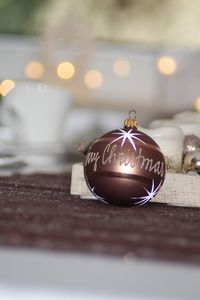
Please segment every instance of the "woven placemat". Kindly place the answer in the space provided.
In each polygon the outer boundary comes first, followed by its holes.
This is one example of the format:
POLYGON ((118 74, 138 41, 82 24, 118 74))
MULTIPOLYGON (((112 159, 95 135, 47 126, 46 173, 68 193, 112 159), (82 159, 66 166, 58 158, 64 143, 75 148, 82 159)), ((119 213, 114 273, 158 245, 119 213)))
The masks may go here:
POLYGON ((70 185, 70 175, 61 174, 57 175, 33 174, 35 175, 17 175, 9 177, 0 177, 0 246, 24 247, 63 250, 72 252, 116 255, 125 258, 143 258, 174 261, 188 263, 200 263, 200 209, 196 208, 173 207, 163 204, 151 203, 145 206, 125 208, 109 206, 98 201, 86 200, 81 200, 77 197, 69 195, 70 185))

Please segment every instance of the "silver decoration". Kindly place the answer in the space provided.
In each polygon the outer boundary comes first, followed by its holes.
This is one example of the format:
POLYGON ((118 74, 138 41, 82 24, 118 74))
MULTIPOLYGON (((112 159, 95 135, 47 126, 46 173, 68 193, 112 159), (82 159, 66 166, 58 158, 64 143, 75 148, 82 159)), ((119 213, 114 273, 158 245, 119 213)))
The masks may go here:
POLYGON ((183 154, 184 156, 188 153, 196 151, 198 149, 200 149, 200 138, 199 138, 195 135, 187 135, 184 140, 184 145, 183 154))
POLYGON ((183 171, 184 173, 188 173, 195 172, 200 175, 200 149, 198 149, 194 151, 186 154, 184 158, 183 167, 183 171))

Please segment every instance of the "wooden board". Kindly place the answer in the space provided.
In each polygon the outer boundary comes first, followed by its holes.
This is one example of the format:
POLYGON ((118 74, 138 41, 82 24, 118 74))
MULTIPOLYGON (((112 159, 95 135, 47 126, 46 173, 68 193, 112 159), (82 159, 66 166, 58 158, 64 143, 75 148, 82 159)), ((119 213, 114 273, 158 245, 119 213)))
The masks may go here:
MULTIPOLYGON (((190 175, 175 173, 167 173, 165 181, 161 189, 155 198, 150 201, 157 203, 164 203, 170 205, 184 206, 193 207, 200 207, 200 176, 196 175, 190 175)), ((78 163, 73 165, 72 170, 71 190, 71 194, 80 196, 86 199, 96 199, 89 190, 85 181, 83 170, 83 163, 78 163)))

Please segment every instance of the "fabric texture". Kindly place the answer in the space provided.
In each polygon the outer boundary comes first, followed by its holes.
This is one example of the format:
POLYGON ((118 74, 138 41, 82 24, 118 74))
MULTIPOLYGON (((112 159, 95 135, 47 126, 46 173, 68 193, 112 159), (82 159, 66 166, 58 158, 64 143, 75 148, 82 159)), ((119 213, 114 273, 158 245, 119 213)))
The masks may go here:
POLYGON ((9 177, 0 177, 0 246, 23 247, 45 249, 50 249, 91 254, 119 256, 123 258, 139 258, 174 261, 179 262, 200 264, 200 209, 170 206, 164 204, 150 203, 144 206, 124 208, 107 205, 98 201, 88 200, 80 200, 78 196, 70 196, 70 175, 61 174, 57 175, 35 174, 33 175, 17 175, 9 177))

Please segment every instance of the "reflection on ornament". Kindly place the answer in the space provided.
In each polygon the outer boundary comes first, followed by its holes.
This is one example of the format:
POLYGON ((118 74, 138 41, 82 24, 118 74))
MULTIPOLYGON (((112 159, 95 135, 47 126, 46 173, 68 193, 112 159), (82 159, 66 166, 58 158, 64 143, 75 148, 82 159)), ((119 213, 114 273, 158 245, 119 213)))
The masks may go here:
POLYGON ((95 187, 94 187, 92 188, 91 189, 91 190, 93 194, 96 198, 100 200, 106 204, 108 203, 104 200, 105 199, 99 196, 95 193, 95 187))
POLYGON ((154 182, 154 181, 153 179, 152 182, 151 190, 148 191, 144 186, 144 190, 145 190, 147 194, 145 196, 139 197, 138 198, 132 197, 132 199, 139 199, 139 201, 138 201, 133 204, 138 205, 142 205, 146 203, 152 199, 158 192, 162 183, 162 182, 161 180, 159 184, 156 188, 154 182))
POLYGON ((84 169, 85 178, 89 188, 94 195, 101 200, 110 204, 123 206, 142 205, 151 200, 158 192, 164 181, 165 175, 165 159, 159 147, 153 139, 146 134, 138 130, 136 126, 131 124, 137 124, 136 120, 126 120, 124 128, 111 131, 105 134, 94 142, 90 147, 85 160, 84 169))
POLYGON ((198 149, 193 152, 187 153, 185 156, 183 164, 183 172, 186 173, 193 171, 194 171, 200 175, 200 149, 198 149))
POLYGON ((122 148, 123 146, 125 141, 128 140, 132 146, 135 151, 136 151, 136 148, 134 140, 137 140, 144 144, 145 144, 144 141, 143 141, 139 138, 137 137, 142 135, 143 134, 132 132, 132 129, 130 129, 127 133, 125 130, 121 129, 119 129, 119 132, 116 132, 112 134, 119 135, 120 135, 120 136, 112 141, 111 144, 117 141, 122 139, 121 146, 122 148))
POLYGON ((196 151, 198 149, 200 149, 200 138, 196 137, 198 136, 193 135, 189 135, 185 137, 184 142, 184 150, 183 152, 184 156, 188 153, 196 151))

